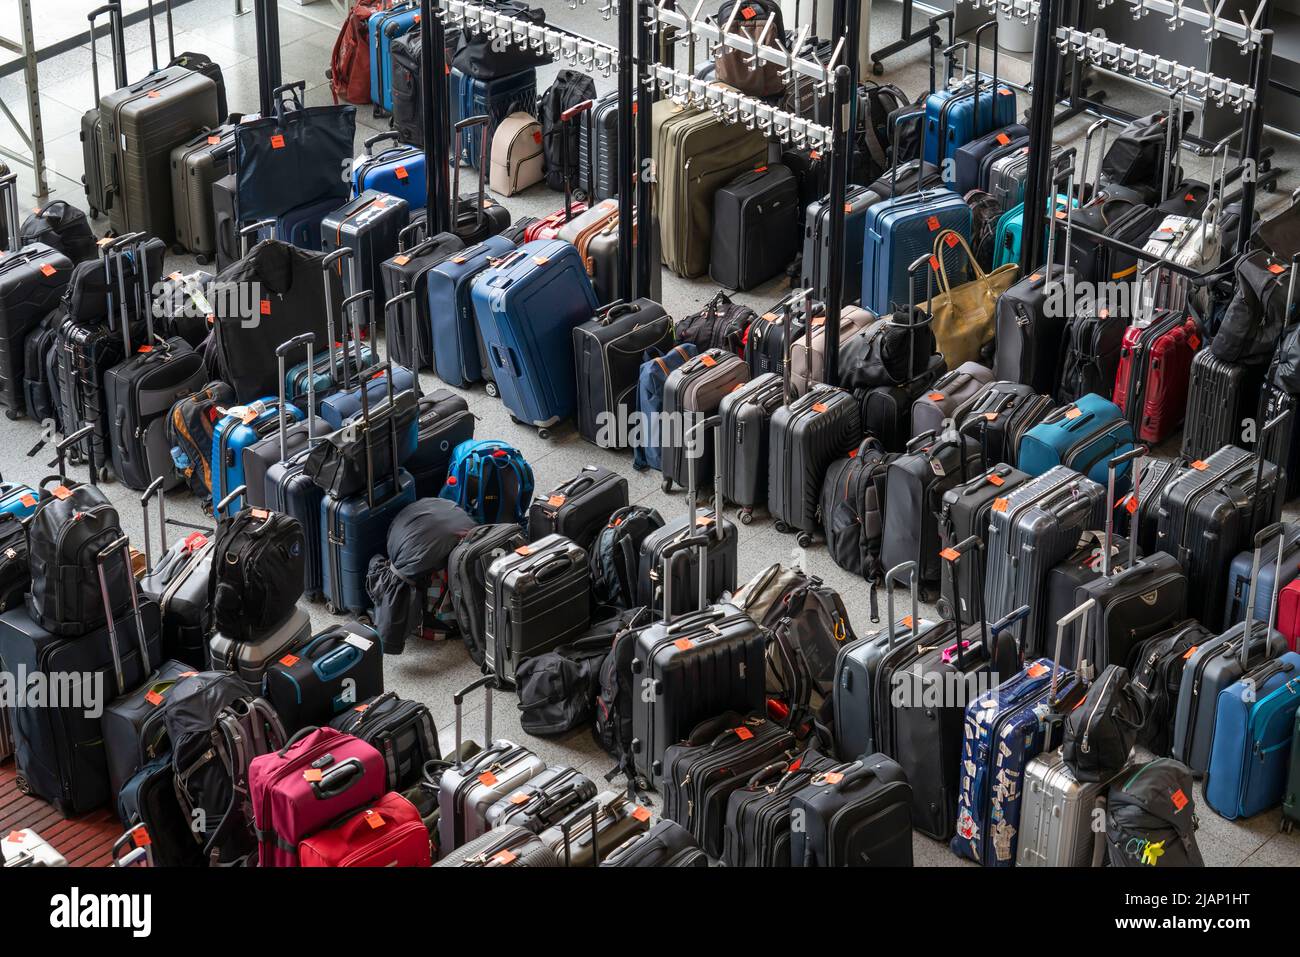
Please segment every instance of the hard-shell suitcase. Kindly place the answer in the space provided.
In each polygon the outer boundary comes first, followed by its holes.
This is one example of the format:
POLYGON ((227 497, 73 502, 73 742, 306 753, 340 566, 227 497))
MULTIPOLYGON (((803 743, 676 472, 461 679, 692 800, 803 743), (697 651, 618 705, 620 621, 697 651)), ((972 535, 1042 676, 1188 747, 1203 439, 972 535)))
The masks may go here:
MULTIPOLYGON (((830 228, 830 204, 828 199, 821 199, 807 206, 804 217, 800 287, 812 290, 818 301, 827 301, 829 288, 830 228)), ((843 273, 843 302, 858 302, 861 296, 863 269, 861 260, 867 209, 879 200, 879 196, 865 186, 848 186, 845 195, 845 238, 843 246, 845 261, 843 273)))
POLYGON ((370 64, 371 80, 371 100, 375 105, 376 116, 391 113, 393 106, 392 94, 393 80, 392 44, 397 38, 419 28, 419 3, 404 2, 371 14, 369 21, 370 64))
POLYGON ((727 289, 748 290, 781 273, 798 251, 799 208, 797 183, 789 169, 782 164, 765 164, 733 178, 715 193, 709 272, 713 280, 727 289))
MULTIPOLYGON (((883 316, 909 299, 910 267, 918 257, 931 252, 934 234, 950 228, 969 241, 972 222, 971 211, 959 194, 941 188, 897 197, 873 205, 867 212, 865 221, 861 304, 867 309, 883 316)), ((955 256, 948 272, 955 277, 965 275, 965 260, 955 256)))
POLYGON ((555 487, 551 492, 535 497, 528 512, 528 535, 534 543, 548 535, 559 535, 569 539, 585 550, 590 548, 600 530, 615 511, 629 504, 627 479, 605 467, 588 465, 575 477, 555 487))
POLYGON ((902 769, 884 754, 874 753, 814 775, 806 786, 791 798, 791 813, 804 822, 804 827, 791 829, 790 857, 792 867, 838 867, 849 866, 912 867, 911 819, 912 793, 902 769))
POLYGON ((750 378, 748 365, 739 356, 721 349, 709 349, 689 359, 671 372, 664 383, 662 415, 656 423, 648 423, 660 448, 664 490, 670 490, 673 483, 683 486, 688 484, 688 467, 695 458, 698 474, 706 476, 714 471, 711 444, 701 439, 696 447, 688 447, 687 434, 693 434, 698 423, 717 412, 723 397, 750 378))
POLYGON ((470 293, 494 381, 504 403, 517 419, 544 430, 575 413, 577 394, 572 357, 572 329, 592 318, 599 306, 579 256, 572 245, 556 240, 529 242, 490 268, 474 284, 470 293))
POLYGON ((175 240, 182 248, 196 256, 199 265, 208 265, 216 251, 216 228, 212 198, 213 184, 228 172, 228 162, 222 150, 234 143, 233 126, 225 125, 201 131, 173 148, 170 155, 173 213, 176 225, 175 240))
MULTIPOLYGON (((471 291, 477 277, 490 267, 491 261, 503 259, 516 249, 513 243, 499 236, 493 236, 462 250, 435 265, 426 275, 435 372, 439 378, 451 386, 461 388, 492 376, 492 366, 486 361, 471 291)), ((489 387, 490 394, 495 393, 496 385, 489 387)))
POLYGON ((137 231, 159 237, 177 236, 172 196, 170 156, 174 147, 185 142, 195 131, 217 126, 222 119, 218 114, 218 87, 211 78, 182 67, 169 67, 102 97, 100 107, 102 126, 101 145, 110 223, 119 234, 137 231))
POLYGON ((481 525, 471 530, 453 550, 448 561, 448 581, 453 606, 463 639, 472 659, 481 666, 486 656, 486 583, 489 568, 496 559, 527 545, 529 541, 517 523, 481 525))
POLYGON ((606 448, 624 448, 625 428, 630 427, 637 404, 636 394, 642 359, 647 350, 666 350, 672 347, 672 320, 659 304, 647 299, 637 299, 630 302, 615 302, 599 310, 594 318, 573 328, 573 339, 577 386, 577 422, 579 433, 588 441, 606 448))
POLYGON ((494 829, 450 852, 443 851, 442 856, 433 866, 439 867, 515 867, 552 868, 561 866, 560 860, 554 851, 535 834, 523 827, 508 826, 494 829))
POLYGON ((940 432, 961 422, 993 378, 992 370, 975 362, 966 362, 937 379, 931 390, 913 404, 911 416, 912 436, 927 432, 940 432))
POLYGON ((617 154, 617 137, 618 97, 614 90, 597 97, 591 109, 591 124, 580 127, 579 140, 579 167, 577 181, 581 183, 592 183, 594 187, 589 198, 595 202, 618 195, 617 154))
POLYGON ((418 148, 401 144, 396 132, 384 132, 368 137, 364 142, 365 152, 354 160, 351 175, 353 196, 359 196, 369 191, 374 191, 406 200, 412 216, 424 208, 427 198, 427 190, 424 151, 418 148), (390 140, 394 145, 378 153, 374 149, 377 144, 390 140))
POLYGON ((378 637, 374 630, 356 621, 349 621, 342 625, 333 626, 317 634, 304 644, 269 665, 263 678, 262 692, 280 716, 286 730, 291 733, 310 725, 325 725, 350 707, 383 693, 382 651, 378 637))
POLYGON ((602 791, 584 807, 580 808, 540 834, 541 841, 551 849, 562 867, 584 867, 599 866, 610 852, 648 831, 652 814, 648 806, 639 803, 627 792, 602 791))
POLYGON ((490 828, 519 826, 535 833, 540 833, 567 816, 572 811, 596 797, 597 787, 587 776, 570 767, 552 766, 523 784, 510 795, 496 802, 486 811, 486 819, 490 828))
MULTIPOLYGON (((986 543, 993 504, 1030 479, 1028 475, 1006 464, 996 464, 970 479, 945 491, 937 518, 941 550, 973 536, 986 543)), ((964 624, 975 624, 973 598, 984 586, 982 570, 970 563, 956 568, 961 596, 966 596, 960 608, 954 608, 953 590, 949 581, 941 581, 941 607, 946 614, 958 616, 964 624)))
POLYGON ((264 675, 271 664, 304 645, 311 637, 311 620, 306 610, 296 605, 284 622, 253 640, 246 641, 214 631, 208 641, 205 667, 209 670, 233 671, 248 687, 251 694, 260 694, 264 675))
POLYGON ((472 128, 460 146, 459 154, 462 163, 479 170, 487 151, 487 147, 498 125, 510 114, 520 112, 537 115, 537 89, 536 72, 533 68, 488 80, 474 79, 452 66, 450 76, 451 93, 450 118, 453 124, 470 117, 488 116, 489 122, 481 128, 472 128))
POLYGON ((822 484, 829 465, 861 441, 860 409, 851 394, 835 387, 819 384, 788 404, 773 410, 769 427, 768 487, 768 507, 776 522, 777 531, 798 531, 801 545, 805 545, 821 532, 819 509, 822 484))
POLYGON ((1265 368, 1222 361, 1208 347, 1197 350, 1191 364, 1181 455, 1189 461, 1204 459, 1226 445, 1242 443, 1247 422, 1257 415, 1258 396, 1263 384, 1265 368))
MULTIPOLYGON (((1224 618, 1222 626, 1225 629, 1245 619, 1246 598, 1252 584, 1252 577, 1257 575, 1255 603, 1253 613, 1256 620, 1266 620, 1275 604, 1280 623, 1289 602, 1282 597, 1300 572, 1295 561, 1296 552, 1300 549, 1300 523, 1284 523, 1285 533, 1280 555, 1271 552, 1264 555, 1256 573, 1254 567, 1252 550, 1243 551, 1234 557, 1228 569, 1224 618)), ((1279 630, 1290 637, 1289 626, 1279 625, 1279 630)))
POLYGON ((546 762, 527 748, 506 740, 492 738, 492 701, 496 678, 487 674, 453 695, 455 718, 454 764, 443 772, 438 785, 439 820, 438 827, 438 850, 444 860, 457 849, 475 840, 490 829, 486 816, 491 807, 546 770, 546 762), (470 757, 466 757, 462 733, 462 709, 465 696, 481 687, 485 689, 483 747, 470 757))
POLYGON ((141 498, 144 539, 145 570, 139 581, 141 595, 159 605, 162 631, 161 647, 164 660, 178 660, 197 670, 205 667, 208 659, 207 638, 211 623, 207 592, 213 554, 213 544, 207 533, 193 531, 169 547, 167 543, 167 523, 162 479, 157 479, 141 498), (159 537, 161 552, 155 565, 150 541, 149 502, 155 496, 158 500, 159 537))
MULTIPOLYGON (((810 337, 796 337, 790 348, 791 387, 797 395, 802 395, 813 383, 825 382, 825 352, 826 348, 825 317, 820 311, 812 319, 812 333, 810 337)), ((868 311, 855 306, 846 306, 841 312, 839 341, 841 345, 875 324, 878 318, 868 311)))
MULTIPOLYGON (((73 272, 71 262, 59 252, 42 244, 34 244, 0 256, 0 401, 5 405, 8 418, 17 419, 27 412, 24 392, 26 339, 58 304, 73 272)), ((8 200, 8 192, 0 193, 0 200, 8 200)))
MULTIPOLYGON (((1010 87, 1000 85, 998 75, 998 26, 996 21, 988 21, 976 31, 973 82, 956 90, 945 88, 931 92, 925 101, 925 120, 923 141, 923 156, 926 162, 937 164, 955 160, 958 149, 988 131, 1007 127, 1016 121, 1016 95, 1010 87), (987 29, 993 29, 992 51, 993 67, 988 87, 980 71, 981 35, 987 29)), ((935 74, 934 64, 935 47, 930 46, 932 91, 935 74)), ((951 59, 946 65, 951 78, 951 59)))
POLYGON ((274 238, 306 250, 318 252, 323 251, 322 225, 327 216, 335 212, 342 205, 337 196, 313 202, 287 211, 276 220, 273 232, 274 238))
POLYGON ((1286 639, 1290 650, 1294 651, 1300 648, 1300 584, 1293 580, 1278 592, 1277 627, 1286 639))
MULTIPOLYGON (((1133 429, 1115 404, 1097 394, 1087 394, 1072 403, 1055 410, 1023 435, 1017 451, 1017 466, 1028 474, 1038 476, 1059 465, 1078 471, 1098 483, 1107 481, 1107 465, 1110 460, 1135 448, 1133 429)), ((1127 493, 1132 483, 1132 461, 1127 459, 1116 477, 1116 493, 1127 493)))
POLYGON ((754 508, 767 503, 770 422, 772 415, 784 402, 785 388, 780 376, 774 373, 765 373, 740 385, 723 397, 719 407, 724 440, 721 446, 721 494, 724 499, 740 507, 739 516, 742 524, 749 524, 754 508))
POLYGON ((402 198, 369 189, 323 218, 321 226, 321 250, 327 253, 347 246, 354 251, 354 269, 345 275, 344 292, 353 295, 364 290, 383 291, 382 263, 397 253, 399 235, 410 223, 410 205, 402 198))
POLYGON ((1157 444, 1168 437, 1182 425, 1188 405, 1192 363, 1202 341, 1195 321, 1183 312, 1159 311, 1148 320, 1131 325, 1124 331, 1112 398, 1133 425, 1138 440, 1157 444))
POLYGON ((246 488, 243 450, 278 430, 281 410, 298 420, 304 416, 294 405, 281 406, 276 398, 264 398, 250 404, 228 407, 213 428, 211 465, 214 508, 214 516, 220 518, 224 514, 233 514, 244 506, 242 491, 246 488), (242 490, 239 495, 232 495, 236 489, 242 490), (224 501, 228 502, 224 507, 219 504, 224 501))
MULTIPOLYGON (((959 146, 953 156, 954 180, 954 190, 965 195, 975 189, 989 191, 991 169, 996 162, 1026 146, 1028 142, 1028 128, 1018 123, 1013 123, 1008 126, 985 133, 959 146)), ((1012 204, 1019 201, 1018 197, 1012 204)))
POLYGON ((1099 814, 1104 814, 1109 781, 1094 783, 1080 783, 1062 759, 1060 750, 1042 752, 1025 766, 1024 773, 1024 793, 1021 806, 1016 865, 1022 867, 1095 867, 1101 865, 1107 844, 1095 828, 1099 814))
POLYGON ((118 50, 117 39, 121 13, 120 5, 107 4, 92 11, 87 17, 89 24, 93 106, 82 114, 80 124, 80 141, 82 146, 83 172, 82 180, 91 218, 97 218, 109 209, 108 184, 103 168, 104 149, 102 145, 103 127, 100 110, 101 94, 99 75, 99 59, 95 42, 98 31, 97 20, 106 13, 109 17, 110 60, 113 65, 113 81, 115 87, 125 85, 127 81, 125 51, 118 50))

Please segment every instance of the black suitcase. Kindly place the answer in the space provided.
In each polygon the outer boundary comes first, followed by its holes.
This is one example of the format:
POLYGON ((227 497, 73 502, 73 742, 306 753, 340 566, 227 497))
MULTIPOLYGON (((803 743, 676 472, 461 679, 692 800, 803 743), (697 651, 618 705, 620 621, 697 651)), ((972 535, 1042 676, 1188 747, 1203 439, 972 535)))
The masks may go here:
POLYGON ((494 560, 527 545, 528 541, 518 524, 509 523, 483 525, 472 529, 453 550, 448 561, 448 586, 456 619, 459 624, 461 636, 475 664, 482 665, 485 659, 486 638, 485 629, 486 585, 488 569, 494 560))
POLYGON ((453 450, 461 443, 474 438, 475 418, 464 398, 449 390, 439 388, 418 400, 418 442, 416 450, 403 466, 415 479, 418 498, 436 497, 444 485, 453 450))
MULTIPOLYGON (((811 290, 818 301, 827 302, 829 290, 829 265, 831 240, 829 199, 823 198, 807 206, 803 218, 803 239, 800 287, 811 290)), ((848 186, 845 196, 845 228, 843 286, 843 303, 859 302, 861 296, 863 234, 867 209, 879 198, 866 186, 848 186)))
MULTIPOLYGON (((213 258, 215 270, 220 273, 241 258, 239 235, 240 226, 237 197, 237 176, 232 172, 219 177, 212 185, 211 197, 215 247, 213 258)), ((230 152, 213 156, 219 162, 223 157, 228 161, 233 152, 233 145, 230 152)))
POLYGON ((791 867, 791 806, 794 796, 816 776, 835 767, 839 762, 810 748, 791 761, 776 761, 754 772, 744 784, 731 793, 728 800, 721 861, 728 867, 791 867))
MULTIPOLYGON (((752 320, 745 334, 744 358, 749 367, 752 378, 770 372, 783 377, 786 366, 787 357, 792 351, 793 341, 805 334, 805 324, 802 316, 792 316, 789 307, 792 297, 788 297, 752 320)), ((820 379, 820 370, 816 374, 820 379)))
POLYGON ((618 97, 616 91, 611 91, 597 98, 591 110, 591 123, 580 126, 578 183, 590 183, 592 195, 586 198, 589 205, 618 195, 617 152, 617 139, 618 97))
POLYGON ((1050 397, 1036 393, 1030 385, 1006 381, 996 381, 985 387, 956 424, 961 433, 979 441, 985 463, 1013 463, 1017 460, 1019 443, 1024 433, 1041 421, 1055 407, 1050 397))
POLYGON ((753 510, 767 502, 770 422, 772 415, 784 402, 785 386, 780 376, 774 373, 765 373, 743 384, 723 398, 718 412, 722 420, 721 469, 721 489, 724 500, 739 505, 739 518, 742 524, 751 523, 753 510))
POLYGON ((672 320, 658 303, 643 298, 627 302, 615 302, 599 310, 594 318, 574 328, 573 339, 578 387, 576 419, 579 433, 586 440, 605 448, 623 448, 622 438, 637 409, 637 390, 642 359, 647 350, 667 351, 672 345, 672 320))
POLYGON ((1139 554, 1150 554, 1158 550, 1157 542, 1159 505, 1165 488, 1187 465, 1184 459, 1148 457, 1142 460, 1139 467, 1133 470, 1135 488, 1139 486, 1144 490, 1141 498, 1131 499, 1127 496, 1118 503, 1114 503, 1118 533, 1130 539, 1135 539, 1139 554), (1135 511, 1130 511, 1128 507, 1131 501, 1137 501, 1135 511))
POLYGON ((743 715, 728 712, 701 722, 682 741, 667 748, 663 760, 663 816, 685 827, 706 853, 715 858, 722 855, 728 802, 732 793, 746 784, 750 776, 776 762, 789 763, 796 755, 795 736, 788 729, 760 714, 743 715))
POLYGON ((652 825, 645 833, 626 842, 604 857, 599 866, 604 867, 709 867, 709 858, 698 846, 690 833, 673 821, 661 820, 652 825))
POLYGON ((358 703, 383 694, 383 654, 378 636, 371 627, 349 620, 344 624, 330 627, 269 665, 263 678, 262 693, 279 715, 286 731, 291 734, 304 727, 325 725, 358 703))
POLYGON ((913 804, 912 790, 900 766, 879 752, 816 774, 791 800, 791 814, 797 814, 804 825, 791 831, 790 861, 793 867, 892 866, 909 867, 913 865, 911 808, 913 804))
MULTIPOLYGON (((6 415, 10 420, 22 417, 28 411, 24 388, 26 343, 28 337, 58 304, 72 275, 72 264, 69 259, 49 246, 34 244, 0 257, 0 400, 6 407, 6 415)), ((10 195, 7 189, 0 197, 0 201, 7 201, 10 195)))
POLYGON ((1193 619, 1186 619, 1158 634, 1150 636, 1136 647, 1133 658, 1135 666, 1132 676, 1133 684, 1146 696, 1147 713, 1137 739, 1139 745, 1158 755, 1169 754, 1171 749, 1175 712, 1185 668, 1189 658, 1199 646, 1218 636, 1193 619))
MULTIPOLYGON (((948 489, 943 493, 938 522, 941 548, 948 548, 973 536, 984 542, 988 533, 989 517, 995 503, 1013 489, 1029 479, 1028 475, 1009 465, 996 463, 981 474, 948 489)), ((941 582, 940 610, 946 616, 959 618, 964 625, 976 624, 973 598, 984 586, 981 570, 973 563, 958 563, 955 570, 958 580, 958 590, 963 600, 960 608, 954 608, 952 582, 946 579, 941 582)))
POLYGON ((584 633, 591 621, 590 574, 585 551, 574 542, 560 535, 551 534, 504 555, 489 566, 485 582, 484 665, 506 684, 512 684, 516 668, 521 661, 551 650, 584 633))
POLYGON ((323 219, 321 227, 322 251, 328 253, 345 246, 354 249, 353 267, 344 280, 344 293, 350 296, 364 290, 373 290, 377 296, 384 290, 383 263, 397 254, 400 233, 410 224, 410 208, 405 199, 373 190, 367 190, 323 219))
POLYGON ((1227 445, 1237 445, 1249 448, 1255 443, 1244 441, 1246 420, 1256 416, 1259 394, 1264 384, 1266 367, 1250 366, 1220 360, 1208 347, 1196 351, 1191 367, 1187 410, 1183 428, 1181 455, 1189 461, 1201 460, 1227 445))
POLYGON ((207 637, 212 622, 207 592, 213 554, 213 541, 204 531, 196 529, 169 547, 167 540, 167 520, 162 479, 156 479, 141 499, 145 565, 139 584, 141 595, 159 605, 162 631, 162 657, 166 660, 180 661, 197 670, 205 668, 207 660, 207 637), (155 496, 158 501, 159 537, 161 552, 155 565, 150 538, 149 503, 155 496))
POLYGON ((629 504, 627 479, 603 466, 584 466, 581 473, 548 493, 535 497, 528 512, 528 538, 535 542, 549 535, 564 536, 577 544, 585 551, 589 550, 599 532, 615 511, 629 504))
POLYGON ((886 451, 897 454, 903 451, 912 434, 911 411, 915 401, 931 389, 947 370, 946 361, 941 353, 932 354, 925 372, 903 385, 888 385, 854 390, 853 395, 859 406, 863 434, 874 436, 879 439, 886 451))
POLYGON ((333 719, 329 726, 373 745, 384 757, 387 775, 387 786, 389 791, 402 791, 418 784, 428 763, 440 761, 442 757, 436 727, 428 707, 420 702, 400 698, 396 692, 386 692, 355 705, 333 719))
POLYGON ((396 334, 388 343, 396 363, 411 369, 432 368, 433 358, 432 332, 427 287, 427 272, 464 248, 463 242, 452 233, 440 233, 411 244, 411 238, 425 230, 424 220, 412 223, 399 233, 397 254, 381 263, 384 299, 387 303, 407 291, 415 293, 414 299, 404 308, 415 313, 413 323, 401 322, 388 331, 396 334), (412 356, 411 329, 415 331, 418 352, 412 356))
MULTIPOLYGON (((478 167, 478 185, 476 194, 466 197, 460 196, 460 163, 453 163, 453 185, 451 194, 453 231, 467 247, 475 245, 490 237, 501 233, 511 225, 511 215, 507 208, 485 194, 485 183, 489 166, 487 161, 490 136, 484 131, 478 137, 482 145, 482 153, 478 167)), ((466 128, 476 125, 487 126, 492 119, 485 115, 463 119, 455 124, 455 137, 452 156, 462 156, 462 136, 466 128)))
POLYGON ((486 822, 490 828, 517 826, 538 834, 556 824, 597 796, 597 786, 589 777, 570 767, 553 766, 546 769, 488 808, 486 814, 486 822))
POLYGON ((759 167, 736 177, 716 192, 713 203, 713 224, 709 274, 713 280, 727 289, 746 291, 782 273, 798 252, 800 214, 797 180, 785 165, 778 163, 759 167))

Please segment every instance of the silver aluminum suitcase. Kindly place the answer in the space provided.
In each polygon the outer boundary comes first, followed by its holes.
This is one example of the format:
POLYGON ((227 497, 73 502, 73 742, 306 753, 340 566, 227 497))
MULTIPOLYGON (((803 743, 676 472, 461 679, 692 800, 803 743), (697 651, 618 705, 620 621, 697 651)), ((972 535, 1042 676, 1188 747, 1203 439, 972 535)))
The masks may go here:
POLYGON ((492 700, 496 679, 495 675, 485 675, 452 696, 455 709, 455 763, 443 773, 439 783, 439 849, 442 858, 488 831, 487 812, 494 804, 546 770, 546 763, 529 749, 504 739, 492 740, 492 700), (486 691, 484 710, 484 747, 467 759, 463 757, 463 701, 466 695, 481 687, 486 691))
MULTIPOLYGON (((1220 259, 1222 234, 1214 220, 1215 201, 1207 206, 1204 219, 1173 215, 1166 216, 1144 244, 1144 250, 1164 260, 1203 273, 1217 264, 1220 259)), ((1141 301, 1146 309, 1165 309, 1181 312, 1187 309, 1191 284, 1184 275, 1168 270, 1156 268, 1144 270, 1141 301)), ((1203 305, 1204 292, 1197 292, 1197 306, 1203 305)))
POLYGON ((1100 867, 1106 846, 1104 835, 1105 796, 1110 783, 1081 783, 1076 780, 1058 749, 1038 755, 1029 762, 1024 772, 1016 864, 1021 867, 1100 867))
POLYGON ((1101 485, 1064 466, 1056 466, 1042 475, 1020 485, 992 504, 986 551, 985 592, 987 620, 997 621, 1025 604, 1031 608, 1024 630, 1024 656, 1035 657, 1045 654, 1049 622, 1046 586, 1050 569, 1073 551, 1082 532, 1101 527, 1105 506, 1105 491, 1101 485))

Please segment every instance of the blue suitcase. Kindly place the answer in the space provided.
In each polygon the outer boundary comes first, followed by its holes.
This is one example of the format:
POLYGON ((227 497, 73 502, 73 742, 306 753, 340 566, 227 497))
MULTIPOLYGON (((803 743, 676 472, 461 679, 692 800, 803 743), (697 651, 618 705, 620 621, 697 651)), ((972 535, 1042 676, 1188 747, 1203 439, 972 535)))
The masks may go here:
MULTIPOLYGON (((391 364, 391 359, 382 369, 366 373, 364 388, 360 382, 335 392, 320 402, 319 413, 323 421, 332 429, 341 429, 347 421, 358 415, 364 415, 368 406, 381 401, 390 391, 394 394, 418 387, 417 376, 412 370, 391 364)), ((344 313, 351 316, 352 342, 361 342, 361 310, 352 308, 364 302, 367 316, 366 326, 370 331, 371 341, 375 340, 375 324, 373 318, 374 292, 367 290, 349 297, 343 304, 344 313)), ((418 423, 413 427, 418 433, 418 423)))
MULTIPOLYGON (((923 143, 925 161, 935 165, 954 159, 959 148, 988 132, 1012 125, 1016 120, 1016 95, 1012 89, 998 82, 997 20, 991 20, 977 29, 975 35, 975 64, 973 84, 956 90, 945 89, 933 91, 926 97, 923 143), (982 34, 989 29, 993 30, 992 53, 993 59, 992 76, 981 75, 980 64, 982 34)), ((931 46, 931 81, 934 86, 934 46, 931 46)), ((948 48, 967 47, 964 41, 948 48)))
MULTIPOLYGON (((1266 548, 1261 554, 1261 562, 1255 584, 1254 620, 1268 621, 1279 591, 1300 575, 1300 570, 1295 559, 1300 551, 1300 522, 1286 523, 1281 560, 1281 572, 1279 577, 1279 556, 1275 547, 1266 548)), ((1247 549, 1234 558, 1228 570, 1224 620, 1222 628, 1225 632, 1234 625, 1244 621, 1246 604, 1251 586, 1254 552, 1247 549)))
MULTIPOLYGON (((1020 442, 1017 467, 1030 476, 1038 476, 1059 465, 1070 468, 1107 487, 1109 461, 1132 450, 1136 446, 1132 427, 1115 403, 1095 394, 1087 394, 1072 404, 1052 411, 1043 421, 1026 432, 1020 442)), ((1115 474, 1115 495, 1125 495, 1131 486, 1133 464, 1129 461, 1122 464, 1115 474)))
MULTIPOLYGON (((243 496, 236 496, 221 509, 220 504, 230 493, 244 485, 244 472, 243 449, 274 433, 279 428, 279 400, 275 397, 267 397, 245 405, 230 408, 214 425, 211 467, 214 517, 219 518, 236 514, 243 506, 243 496)), ((287 403, 284 410, 297 421, 303 420, 303 413, 294 405, 287 403)))
POLYGON ((39 497, 39 492, 31 487, 20 483, 0 481, 0 515, 13 515, 19 519, 24 519, 34 513, 39 497))
POLYGON ((354 160, 351 177, 353 196, 358 196, 369 190, 399 197, 407 201, 412 217, 427 204, 427 192, 424 150, 399 143, 396 132, 375 134, 364 142, 365 152, 354 160), (374 145, 387 140, 392 141, 395 145, 376 154, 373 149, 374 145))
MULTIPOLYGON (((969 242, 971 236, 972 212, 960 195, 947 189, 939 188, 887 199, 868 208, 865 219, 862 270, 862 307, 883 316, 914 299, 910 284, 909 266, 920 257, 931 253, 935 234, 944 229, 953 229, 969 242)), ((967 267, 963 253, 948 264, 950 276, 964 276, 967 267)))
POLYGON ((1005 152, 1018 142, 1022 145, 1027 142, 1028 130, 1024 125, 1014 123, 1008 126, 984 134, 964 144, 957 149, 954 156, 954 189, 964 195, 971 190, 986 188, 988 159, 995 154, 1005 152))
POLYGON ((276 222, 274 229, 274 238, 302 249, 318 252, 322 251, 322 240, 321 225, 324 219, 342 205, 337 198, 330 198, 302 206, 283 214, 276 222))
POLYGON ((462 388, 483 380, 487 371, 470 292, 475 277, 489 267, 491 260, 504 258, 516 248, 514 243, 501 236, 493 236, 476 245, 463 250, 433 267, 426 275, 428 307, 431 329, 435 371, 438 377, 453 387, 462 388))
POLYGON ((471 117, 487 115, 490 121, 484 126, 472 126, 464 130, 461 141, 461 163, 479 169, 481 159, 485 154, 486 144, 501 121, 514 112, 523 112, 537 116, 537 98, 536 71, 532 68, 513 74, 489 80, 480 80, 469 77, 453 67, 450 73, 452 125, 471 117))
POLYGON ((391 113, 393 107, 392 96, 392 66, 391 47, 394 40, 415 28, 419 19, 419 4, 407 2, 395 5, 389 9, 372 14, 368 21, 370 46, 371 98, 377 112, 391 113))
POLYGON ((1243 678, 1219 693, 1207 775, 1204 785, 1205 802, 1221 816, 1229 820, 1250 817, 1281 804, 1285 795, 1292 738, 1300 696, 1296 691, 1296 679, 1300 677, 1300 654, 1288 652, 1249 671, 1243 678))
POLYGON ((581 257, 574 245, 561 240, 538 240, 524 245, 480 276, 471 289, 471 298, 494 380, 502 400, 516 419, 543 429, 573 415, 577 402, 572 345, 573 328, 592 319, 600 306, 581 257))

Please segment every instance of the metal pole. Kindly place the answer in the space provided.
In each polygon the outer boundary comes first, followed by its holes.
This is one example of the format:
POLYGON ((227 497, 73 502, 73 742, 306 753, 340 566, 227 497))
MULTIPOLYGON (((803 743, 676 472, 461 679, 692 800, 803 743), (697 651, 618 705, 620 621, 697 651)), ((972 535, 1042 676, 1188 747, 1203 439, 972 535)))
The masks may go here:
MULTIPOLYGON (((835 0, 832 18, 832 37, 845 37, 844 58, 841 62, 847 65, 851 73, 850 90, 855 92, 860 81, 859 70, 861 19, 861 0, 835 0)), ((847 130, 857 132, 857 96, 852 94, 849 101, 850 112, 847 130)), ((849 149, 847 159, 848 178, 852 179, 853 149, 849 149)))
POLYGON ((639 12, 639 7, 635 0, 623 0, 618 5, 618 48, 620 52, 618 72, 618 140, 617 149, 619 176, 619 248, 617 282, 620 298, 630 298, 633 276, 635 224, 634 219, 637 195, 637 156, 634 71, 636 67, 632 53, 634 46, 635 20, 639 12))
POLYGON ((1263 30, 1260 45, 1253 55, 1251 82, 1256 98, 1245 123, 1242 145, 1242 161, 1243 171, 1240 201, 1240 221, 1243 225, 1238 235, 1238 252, 1244 252, 1249 248, 1252 231, 1250 227, 1254 216, 1259 173, 1258 166, 1261 153, 1264 124, 1263 110, 1269 86, 1273 38, 1272 30, 1263 30))
POLYGON ((845 259, 845 209, 848 171, 850 106, 853 91, 852 72, 845 64, 836 67, 832 117, 832 148, 829 191, 830 205, 829 227, 831 240, 828 263, 828 293, 825 308, 823 347, 824 353, 823 382, 838 387, 838 361, 840 318, 843 302, 845 259))
POLYGON ((275 106, 273 91, 282 84, 280 38, 277 0, 256 0, 255 7, 256 47, 258 65, 260 110, 263 116, 272 114, 275 106))
MULTIPOLYGON (((423 68, 420 73, 423 131, 426 165, 427 192, 426 197, 426 221, 428 235, 450 231, 454 225, 452 219, 448 161, 450 149, 448 102, 449 98, 447 78, 449 67, 446 61, 445 26, 439 16, 437 0, 421 0, 420 18, 423 68)), ((459 156, 452 161, 459 162, 459 156)))
POLYGON ((646 173, 646 164, 650 158, 652 103, 653 95, 648 86, 648 65, 654 62, 653 39, 643 13, 642 0, 622 0, 626 3, 635 3, 637 26, 636 148, 633 173, 636 186, 636 202, 639 242, 636 249, 636 296, 650 298, 654 287, 652 271, 663 268, 656 255, 657 244, 654 240, 658 227, 653 215, 651 178, 646 173))
POLYGON ((1030 160, 1025 184, 1021 266, 1023 274, 1028 274, 1039 266, 1044 255, 1044 218, 1047 214, 1048 195, 1051 187, 1051 172, 1049 165, 1054 128, 1056 78, 1060 52, 1052 36, 1057 18, 1055 0, 1040 0, 1032 64, 1031 82, 1034 93, 1030 103, 1029 128, 1030 160))

